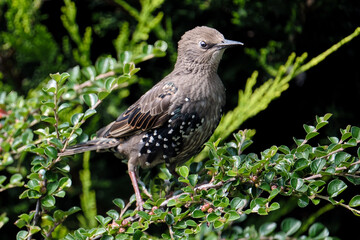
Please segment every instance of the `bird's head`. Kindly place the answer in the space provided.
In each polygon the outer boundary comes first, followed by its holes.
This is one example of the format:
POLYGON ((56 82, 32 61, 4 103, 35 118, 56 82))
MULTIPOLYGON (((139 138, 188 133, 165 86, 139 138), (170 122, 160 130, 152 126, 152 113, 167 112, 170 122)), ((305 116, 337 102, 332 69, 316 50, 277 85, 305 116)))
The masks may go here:
POLYGON ((236 41, 229 40, 225 39, 221 33, 215 29, 204 26, 200 26, 188 31, 184 34, 178 44, 178 54, 177 65, 181 65, 186 67, 190 71, 194 69, 208 69, 210 68, 216 71, 219 63, 221 59, 223 53, 225 49, 230 47, 239 45, 243 45, 243 43, 236 41))

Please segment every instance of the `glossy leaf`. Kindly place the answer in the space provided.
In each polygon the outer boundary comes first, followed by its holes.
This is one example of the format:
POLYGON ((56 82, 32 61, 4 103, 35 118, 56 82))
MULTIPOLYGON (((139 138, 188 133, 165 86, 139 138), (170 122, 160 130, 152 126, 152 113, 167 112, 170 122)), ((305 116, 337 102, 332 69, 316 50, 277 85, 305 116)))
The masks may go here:
POLYGON ((42 206, 47 207, 45 208, 50 208, 54 206, 56 201, 54 197, 50 195, 49 195, 45 196, 45 197, 41 199, 41 202, 42 206))
POLYGON ((53 146, 49 146, 45 148, 45 151, 44 151, 47 156, 53 159, 55 159, 56 158, 58 153, 56 148, 52 147, 53 146))
POLYGON ((91 94, 87 94, 83 95, 84 102, 90 107, 92 107, 96 104, 98 100, 98 96, 94 93, 89 93, 91 94))
POLYGON ((182 166, 179 168, 179 172, 180 176, 181 176, 186 179, 187 178, 189 174, 189 170, 187 166, 182 166))
POLYGON ((349 205, 351 207, 356 207, 360 206, 360 195, 357 195, 355 196, 350 200, 349 205))
POLYGON ((269 223, 265 223, 260 226, 259 231, 260 236, 266 236, 270 234, 276 229, 277 225, 275 222, 271 222, 269 223))
POLYGON ((297 232, 300 229, 301 225, 301 221, 298 220, 293 218, 287 218, 282 221, 281 226, 282 231, 284 231, 287 236, 290 236, 297 232))
POLYGON ((312 172, 315 173, 315 174, 320 172, 325 165, 326 164, 326 160, 321 158, 322 159, 317 159, 312 162, 311 161, 310 167, 312 172))
POLYGON ((313 239, 324 239, 329 235, 329 231, 323 224, 319 223, 314 223, 309 229, 309 237, 313 239))
POLYGON ((96 114, 97 111, 94 109, 87 109, 83 117, 83 120, 86 120, 87 119, 95 114, 96 114))
POLYGON ((356 139, 358 141, 360 141, 360 128, 358 127, 353 126, 351 129, 351 133, 352 137, 356 139))
POLYGON ((205 217, 204 211, 203 213, 202 211, 197 209, 198 210, 193 211, 192 216, 194 218, 200 218, 205 217))
POLYGON ((72 125, 74 126, 78 124, 81 120, 84 115, 84 113, 77 113, 73 115, 72 114, 71 121, 72 125))
POLYGON ((122 199, 118 198, 117 198, 113 200, 113 203, 118 207, 121 209, 123 209, 125 207, 125 203, 122 199))
POLYGON ((347 186, 342 180, 338 179, 334 179, 328 184, 327 191, 330 197, 332 197, 332 198, 337 196, 344 191, 347 187, 347 186))

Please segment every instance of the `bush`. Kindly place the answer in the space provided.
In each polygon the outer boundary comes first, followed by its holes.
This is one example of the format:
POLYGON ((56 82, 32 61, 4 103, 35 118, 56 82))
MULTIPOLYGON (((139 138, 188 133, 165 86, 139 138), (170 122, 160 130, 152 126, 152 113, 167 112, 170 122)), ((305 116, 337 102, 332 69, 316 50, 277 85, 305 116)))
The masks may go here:
MULTIPOLYGON (((124 107, 124 99, 129 93, 134 84, 149 85, 149 81, 138 76, 139 64, 154 57, 163 57, 168 48, 173 60, 175 45, 171 40, 171 23, 166 19, 166 31, 161 25, 164 14, 157 10, 164 1, 141 1, 140 10, 123 1, 115 1, 132 16, 135 22, 127 21, 122 22, 119 34, 113 42, 116 57, 102 54, 93 65, 90 52, 93 41, 93 33, 101 31, 101 27, 85 27, 83 36, 76 22, 77 9, 72 1, 64 1, 61 20, 68 35, 63 36, 63 52, 37 17, 40 1, 33 4, 25 0, 16 0, 0 4, 8 7, 7 19, 17 16, 23 19, 31 18, 31 24, 26 25, 27 21, 17 21, 12 25, 9 21, 6 31, 2 31, 2 50, 15 51, 20 60, 15 66, 20 69, 31 62, 39 63, 39 72, 58 70, 79 64, 63 73, 54 73, 44 80, 34 73, 27 75, 36 82, 27 86, 26 95, 14 90, 15 85, 1 82, 0 103, 0 192, 7 197, 1 199, 0 227, 9 227, 13 221, 18 228, 17 239, 43 238, 48 239, 145 239, 149 238, 180 239, 218 238, 235 239, 332 239, 327 223, 319 223, 317 217, 336 206, 359 216, 360 196, 352 189, 359 184, 360 127, 348 126, 340 130, 339 135, 319 134, 327 124, 332 114, 316 117, 314 124, 304 124, 305 133, 302 139, 294 138, 294 144, 274 146, 253 152, 249 151, 256 130, 237 131, 241 124, 247 119, 266 109, 270 102, 279 97, 289 86, 289 81, 316 65, 345 44, 360 34, 359 28, 323 53, 306 62, 307 53, 297 56, 291 53, 284 65, 278 61, 270 66, 266 62, 269 52, 261 49, 259 63, 272 77, 257 87, 256 82, 259 74, 256 70, 248 80, 244 89, 239 91, 238 106, 226 113, 214 135, 202 153, 183 166, 177 168, 178 176, 172 176, 163 164, 154 171, 142 172, 141 186, 145 200, 144 211, 135 210, 134 196, 118 198, 108 194, 99 198, 95 187, 104 188, 107 184, 114 188, 117 183, 99 181, 100 169, 90 169, 90 163, 98 167, 101 161, 90 161, 90 153, 84 153, 82 160, 77 157, 60 158, 57 154, 70 145, 88 140, 87 132, 92 133, 102 125, 98 115, 109 112, 110 117, 115 117, 124 107), (293 208, 306 208, 315 209, 313 214, 297 219, 289 214, 293 208), (169 42, 155 41, 153 45, 147 43, 151 34, 169 42), (20 8, 30 10, 22 15, 15 15, 20 8), (24 46, 17 41, 22 40, 31 44, 24 46), (25 32, 27 28, 33 28, 34 32, 25 32), (234 139, 227 140, 232 134, 234 139)), ((239 25, 246 14, 234 11, 234 22, 239 25)), ((254 58, 258 53, 254 50, 247 51, 254 58)), ((289 25, 289 33, 294 34, 295 30, 289 25)), ((11 79, 11 75, 3 74, 4 79, 11 79)), ((204 4, 201 11, 210 7, 204 4)))

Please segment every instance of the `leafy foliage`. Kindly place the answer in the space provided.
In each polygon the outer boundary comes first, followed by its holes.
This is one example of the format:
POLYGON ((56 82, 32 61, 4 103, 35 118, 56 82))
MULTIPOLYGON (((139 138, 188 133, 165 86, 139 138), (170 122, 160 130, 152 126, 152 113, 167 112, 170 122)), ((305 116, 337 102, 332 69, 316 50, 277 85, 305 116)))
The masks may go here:
MULTIPOLYGON (((56 208, 57 198, 65 198, 66 190, 70 188, 72 184, 68 160, 58 157, 58 152, 63 150, 68 146, 76 141, 85 141, 89 138, 80 127, 86 120, 96 113, 95 109, 114 89, 126 87, 135 82, 133 76, 139 69, 132 63, 116 61, 112 58, 100 58, 94 65, 80 70, 79 67, 74 68, 71 75, 67 73, 50 74, 50 78, 44 86, 30 93, 30 97, 25 99, 13 92, 8 94, 1 92, 0 105, 5 119, 2 123, 0 131, 1 141, 1 167, 13 174, 8 183, 2 184, 8 179, 5 175, 0 176, 1 184, 1 191, 11 188, 24 186, 25 190, 19 195, 20 199, 33 199, 37 201, 35 212, 20 215, 15 224, 20 228, 27 227, 18 233, 18 239, 25 239, 40 231, 45 238, 50 237, 55 228, 59 225, 70 215, 77 212, 81 209, 75 206, 66 211, 61 210, 56 208), (34 155, 31 165, 31 173, 26 173, 25 169, 21 164, 21 159, 26 158, 30 155, 34 155), (82 112, 68 110, 83 103, 89 107, 82 112), (40 228, 40 219, 46 219, 46 227, 40 228), (28 180, 24 181, 21 173, 27 174, 28 180), (18 162, 17 167, 12 167, 15 158, 18 162), (115 77, 116 73, 121 75, 115 77)), ((156 56, 157 52, 163 50, 150 46, 155 51, 146 53, 152 56, 156 56)))
MULTIPOLYGON (((152 178, 147 175, 141 184, 146 202, 143 211, 134 210, 135 197, 108 199, 115 205, 98 215, 91 173, 89 154, 83 154, 83 169, 79 172, 81 182, 80 207, 68 201, 69 195, 78 193, 75 187, 77 183, 71 158, 60 158, 57 154, 72 144, 85 141, 92 137, 84 133, 86 123, 96 122, 104 102, 116 98, 116 106, 128 94, 130 85, 144 80, 136 76, 139 69, 137 64, 154 57, 164 56, 167 48, 173 61, 176 47, 172 40, 172 19, 179 18, 182 22, 184 11, 176 11, 177 16, 165 16, 162 7, 164 0, 143 0, 137 6, 121 0, 114 1, 134 19, 121 20, 118 37, 113 42, 116 52, 116 58, 101 54, 93 64, 91 50, 94 34, 105 34, 104 26, 112 26, 105 19, 97 25, 79 27, 76 21, 78 17, 75 2, 66 0, 61 10, 61 21, 68 35, 61 36, 62 45, 57 43, 41 21, 45 17, 38 13, 43 1, 7 0, 0 3, 5 12, 5 28, 0 31, 1 59, 4 64, 0 69, 0 80, 6 79, 9 84, 0 83, 0 193, 19 196, 20 203, 9 203, 9 210, 18 209, 15 225, 19 228, 17 239, 43 238, 48 239, 145 239, 149 238, 180 239, 218 238, 235 239, 333 239, 328 228, 316 221, 316 217, 334 207, 342 208, 359 216, 360 197, 348 189, 359 185, 360 127, 348 126, 335 136, 329 136, 326 143, 318 131, 328 124, 331 114, 318 117, 313 125, 304 124, 305 135, 300 139, 295 138, 292 146, 273 146, 258 153, 248 153, 255 130, 243 130, 234 135, 234 140, 224 141, 247 119, 265 109, 269 103, 287 89, 290 79, 316 65, 340 47, 360 34, 360 28, 323 53, 305 63, 306 53, 298 57, 292 53, 285 64, 274 55, 282 50, 282 56, 287 56, 289 51, 281 42, 270 41, 265 48, 258 50, 252 49, 246 50, 272 78, 253 90, 258 78, 258 71, 254 72, 247 82, 244 90, 239 92, 239 104, 234 110, 227 113, 211 141, 206 144, 208 151, 202 153, 198 159, 208 159, 202 162, 193 162, 177 169, 179 176, 172 176, 164 166, 160 166, 158 175, 152 178), (288 218, 265 221, 254 225, 245 221, 255 215, 262 219, 266 216, 280 215, 287 209, 284 201, 295 201, 300 209, 314 205, 320 208, 313 216, 303 219, 288 218), (22 78, 21 74, 12 75, 6 66, 15 59, 16 73, 23 69, 37 69, 30 73, 23 71, 23 75, 30 79, 29 84, 34 87, 43 79, 41 74, 66 69, 74 63, 81 64, 63 73, 52 74, 36 88, 31 88, 26 96, 14 91, 16 82, 22 78), (152 45, 147 44, 151 33, 168 42, 157 41, 152 45), (68 207, 61 207, 63 202, 68 202, 68 207), (324 207, 320 207, 320 202, 328 202, 324 207), (161 25, 164 20, 166 28, 161 25)), ((247 16, 259 15, 258 10, 269 12, 260 4, 244 9, 249 1, 232 1, 235 7, 229 10, 234 25, 247 28, 252 25, 247 16)), ((286 15, 286 28, 261 28, 285 32, 291 41, 303 30, 299 20, 298 4, 302 1, 292 4, 292 10, 278 9, 277 15, 286 15)), ((184 1, 187 7, 196 7, 196 11, 213 16, 212 22, 218 21, 215 13, 224 11, 226 5, 217 1, 184 1)), ((0 215, 0 228, 12 221, 7 210, 0 215)), ((258 26, 263 25, 263 19, 251 17, 258 26)), ((188 12, 185 18, 194 19, 195 15, 188 12)), ((111 108, 110 114, 118 114, 118 109, 111 108)))

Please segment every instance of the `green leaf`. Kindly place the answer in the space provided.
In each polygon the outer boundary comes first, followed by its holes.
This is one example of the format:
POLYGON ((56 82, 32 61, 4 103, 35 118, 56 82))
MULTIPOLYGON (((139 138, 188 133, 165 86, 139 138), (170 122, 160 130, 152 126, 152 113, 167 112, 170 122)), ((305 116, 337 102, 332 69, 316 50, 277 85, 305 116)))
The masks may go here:
POLYGON ((111 58, 107 57, 101 57, 96 61, 95 66, 96 70, 98 74, 102 74, 108 72, 110 67, 110 62, 111 58))
POLYGON ((37 232, 41 231, 41 228, 38 226, 32 226, 30 229, 30 233, 33 234, 37 233, 37 232))
POLYGON ((294 164, 295 171, 300 171, 304 169, 308 166, 310 162, 306 159, 305 158, 301 158, 297 160, 294 164))
POLYGON ((235 212, 237 211, 231 210, 227 212, 224 217, 229 221, 234 221, 240 218, 240 217, 239 213, 235 212))
POLYGON ((339 139, 336 137, 328 137, 328 139, 329 139, 331 143, 338 144, 339 143, 339 139))
POLYGON ((356 207, 360 206, 360 195, 357 195, 355 196, 350 200, 349 205, 351 207, 356 207))
POLYGON ((118 220, 119 216, 119 214, 116 210, 112 209, 106 212, 108 216, 109 216, 114 220, 118 220))
POLYGON ((63 148, 63 144, 60 140, 56 138, 52 138, 50 141, 51 143, 55 145, 58 149, 62 149, 63 148))
POLYGON ((280 151, 285 154, 290 154, 290 150, 287 146, 283 145, 282 145, 278 148, 279 150, 280 151))
POLYGON ((35 179, 31 179, 27 182, 27 186, 31 189, 39 192, 41 187, 40 182, 39 180, 35 179))
POLYGON ((341 140, 344 141, 349 138, 351 137, 351 133, 349 132, 344 132, 342 135, 341 140))
POLYGON ((360 141, 360 128, 355 126, 354 125, 351 129, 351 133, 352 137, 356 139, 358 141, 360 141))
POLYGON ((192 217, 195 218, 200 218, 205 217, 204 211, 203 213, 201 210, 197 209, 192 212, 192 217))
POLYGON ((196 186, 198 178, 198 174, 192 174, 188 176, 188 179, 191 185, 194 187, 196 186))
POLYGON ((177 215, 181 214, 181 208, 178 208, 176 207, 171 209, 171 213, 175 216, 179 216, 177 215))
POLYGON ((14 224, 19 228, 23 228, 26 224, 27 223, 23 220, 21 219, 17 219, 19 220, 16 220, 14 224))
POLYGON ((6 176, 2 175, 0 177, 0 185, 2 185, 2 183, 8 178, 6 176))
POLYGON ((19 217, 19 219, 21 219, 25 221, 26 223, 30 223, 34 216, 34 213, 29 214, 31 215, 27 214, 21 214, 19 217))
POLYGON ((143 211, 139 211, 137 214, 141 217, 145 219, 146 220, 150 220, 151 217, 152 216, 147 213, 143 211))
POLYGON ((347 161, 351 156, 351 155, 345 152, 340 152, 336 154, 335 157, 335 163, 337 167, 340 163, 347 161))
POLYGON ((157 40, 154 44, 154 47, 162 51, 163 52, 165 52, 167 49, 168 45, 165 41, 161 40, 157 40))
POLYGON ((293 138, 293 139, 297 146, 301 146, 301 144, 305 141, 302 139, 298 139, 294 137, 293 138))
POLYGON ((213 225, 215 229, 218 228, 222 227, 224 224, 222 221, 216 220, 213 224, 213 225))
POLYGON ((328 230, 323 224, 319 223, 314 223, 309 229, 309 237, 313 239, 324 239, 329 235, 329 231, 328 230))
MULTIPOLYGON (((12 175, 10 179, 10 183, 12 184, 16 184, 20 182, 23 178, 21 174, 17 173, 13 175, 12 175)), ((0 181, 0 184, 7 179, 6 178, 5 176, 0 176, 0 178, 3 177, 0 181)))
POLYGON ((310 140, 310 139, 315 137, 316 136, 320 134, 317 132, 310 132, 312 133, 308 133, 305 138, 306 140, 310 140))
POLYGON ((99 92, 98 96, 100 100, 102 100, 106 98, 109 94, 109 92, 101 91, 103 92, 99 92))
POLYGON ((321 159, 317 159, 311 162, 310 167, 310 168, 313 174, 314 173, 319 173, 325 165, 326 164, 326 160, 322 158, 321 159))
POLYGON ((189 170, 187 166, 182 166, 179 168, 179 172, 180 176, 181 176, 186 179, 187 178, 189 174, 189 170))
POLYGON ((48 93, 55 93, 55 92, 57 88, 57 82, 53 79, 49 80, 49 81, 46 87, 42 89, 44 90, 43 91, 47 92, 48 93))
POLYGON ((96 114, 97 111, 94 109, 87 109, 84 115, 83 120, 85 120, 92 116, 92 115, 96 114))
POLYGON ((108 92, 110 92, 113 87, 117 82, 118 79, 113 77, 108 77, 105 81, 105 87, 108 92))
POLYGON ((291 185, 295 190, 299 190, 303 185, 304 184, 304 180, 300 178, 291 178, 290 183, 291 185))
POLYGON ((56 81, 57 82, 59 82, 61 79, 61 77, 59 73, 54 73, 56 74, 49 74, 49 75, 51 78, 52 79, 56 81))
POLYGON ((209 222, 213 222, 221 217, 219 216, 218 215, 214 213, 211 213, 207 215, 206 220, 209 222))
POLYGON ((60 77, 59 85, 62 85, 70 76, 70 74, 66 72, 65 72, 61 74, 61 79, 60 77))
POLYGON ((280 189, 279 188, 276 188, 272 189, 268 198, 268 201, 270 201, 280 193, 280 189))
POLYGON ((99 215, 98 214, 95 218, 100 224, 100 225, 104 227, 105 225, 109 223, 112 219, 109 217, 104 218, 103 216, 99 215))
POLYGON ((45 208, 50 208, 54 206, 56 201, 55 199, 56 198, 51 195, 48 195, 46 196, 45 197, 41 199, 41 202, 42 206, 47 207, 45 208))
POLYGON ((167 206, 169 207, 177 205, 176 204, 176 200, 174 199, 172 199, 168 201, 167 206))
POLYGON ((280 204, 277 202, 273 202, 268 209, 268 211, 274 211, 280 208, 280 204))
POLYGON ((62 189, 71 187, 72 183, 72 180, 68 177, 62 177, 59 181, 59 188, 62 189))
POLYGON ((259 231, 260 236, 266 236, 270 234, 276 229, 277 225, 275 222, 268 222, 270 223, 265 223, 260 226, 259 231))
POLYGON ((54 218, 56 222, 58 222, 62 220, 66 215, 64 211, 60 210, 56 210, 53 215, 54 218))
POLYGON ((125 64, 130 62, 132 57, 132 52, 128 51, 122 51, 124 52, 120 53, 120 57, 119 58, 121 59, 119 59, 121 63, 125 64))
POLYGON ((297 201, 299 207, 304 208, 304 207, 308 206, 309 202, 309 199, 307 195, 303 195, 298 199, 298 203, 297 201))
POLYGON ((125 203, 122 199, 118 198, 117 198, 113 200, 113 203, 118 207, 121 209, 123 209, 125 207, 125 203))
POLYGON ((55 118, 54 117, 42 116, 41 117, 41 121, 47 122, 53 124, 53 126, 56 122, 55 118))
POLYGON ((74 126, 78 124, 81 120, 84 115, 84 113, 77 113, 73 115, 72 114, 71 121, 72 125, 74 126))
POLYGON ((53 159, 55 159, 56 158, 58 154, 57 149, 51 146, 47 146, 49 147, 46 147, 44 153, 49 157, 53 159))
POLYGON ((46 102, 42 101, 42 102, 44 105, 49 107, 53 109, 55 106, 54 102, 51 100, 50 100, 46 102))
POLYGON ((22 230, 18 232, 16 236, 16 240, 25 240, 27 238, 28 232, 29 231, 22 230))
POLYGON ((174 223, 174 216, 171 214, 167 214, 165 217, 165 221, 167 225, 170 225, 174 223))
POLYGON ((57 182, 51 182, 49 183, 48 183, 46 187, 47 191, 48 196, 49 195, 55 192, 57 189, 59 185, 59 183, 57 182))
POLYGON ((81 210, 79 207, 75 206, 73 207, 72 207, 68 210, 66 212, 67 215, 71 215, 81 210))
POLYGON ((301 221, 298 220, 293 218, 287 218, 282 221, 281 226, 282 231, 284 231, 286 235, 286 236, 290 236, 297 232, 301 226, 301 221))
POLYGON ((133 236, 133 240, 140 240, 140 239, 143 234, 143 232, 139 230, 136 230, 133 236))
POLYGON ((338 179, 334 179, 328 184, 327 191, 329 195, 329 196, 333 198, 337 196, 347 188, 347 186, 342 180, 338 179))
POLYGON ((98 97, 95 93, 92 93, 88 94, 84 94, 83 97, 84 101, 89 107, 93 107, 97 102, 98 101, 98 97))
POLYGON ((66 192, 62 190, 57 192, 54 194, 54 196, 62 198, 66 195, 66 192))
POLYGON ((58 107, 57 113, 58 112, 59 113, 63 110, 72 106, 68 103, 64 103, 62 104, 58 107))
POLYGON ((85 77, 87 79, 92 81, 95 80, 96 75, 96 71, 94 66, 89 66, 87 67, 82 69, 81 71, 85 77))
POLYGON ((197 223, 193 220, 188 220, 185 222, 187 226, 192 227, 196 227, 197 225, 197 223))
POLYGON ((308 134, 312 132, 316 131, 315 127, 314 126, 310 126, 305 124, 303 126, 307 134, 308 134))
POLYGON ((326 121, 334 114, 328 113, 323 116, 324 121, 326 121))

